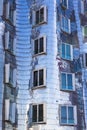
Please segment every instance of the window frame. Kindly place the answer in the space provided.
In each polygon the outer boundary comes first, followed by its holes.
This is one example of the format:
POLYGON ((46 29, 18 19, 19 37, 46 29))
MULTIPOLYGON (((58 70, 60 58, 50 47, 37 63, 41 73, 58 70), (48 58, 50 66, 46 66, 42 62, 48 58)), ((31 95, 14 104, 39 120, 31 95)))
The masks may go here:
POLYGON ((33 56, 36 56, 46 54, 46 36, 44 34, 43 36, 39 36, 39 37, 33 40, 33 56), (39 49, 40 47, 40 39, 43 38, 43 51, 41 53, 39 49), (35 41, 38 40, 38 51, 37 49, 38 53, 35 54, 35 41))
POLYGON ((77 107, 74 105, 61 105, 59 106, 60 112, 59 116, 60 114, 60 121, 59 119, 60 125, 66 125, 70 126, 73 125, 77 125, 77 107), (61 113, 61 109, 62 107, 66 107, 66 115, 67 113, 66 119, 66 123, 63 122, 63 124, 61 120, 62 120, 61 113), (73 109, 73 120, 74 122, 73 123, 69 123, 69 119, 67 118, 69 118, 68 114, 69 116, 68 110, 71 106, 73 109))
POLYGON ((33 23, 32 21, 33 25, 33 26, 37 26, 42 24, 47 23, 47 9, 45 5, 43 6, 42 6, 38 9, 35 11, 34 10, 32 14, 33 16, 33 23), (40 22, 40 10, 43 8, 44 10, 44 16, 43 21, 40 22), (37 24, 36 21, 36 12, 39 11, 39 22, 37 24))
POLYGON ((36 88, 46 87, 46 68, 37 68, 39 69, 34 69, 32 73, 32 89, 38 89, 36 88), (39 85, 39 83, 40 83, 39 80, 39 71, 42 70, 43 70, 43 85, 39 85), (38 84, 37 86, 34 86, 34 72, 37 71, 37 76, 38 74, 37 80, 38 80, 37 84, 38 84))
POLYGON ((62 58, 66 60, 73 61, 73 45, 71 45, 67 43, 62 42, 61 47, 61 58, 62 58), (68 44, 70 47, 70 58, 67 58, 67 54, 66 56, 67 53, 66 48, 68 44), (65 56, 63 58, 62 53, 62 47, 63 43, 65 46, 65 56))
POLYGON ((66 33, 70 34, 71 32, 71 28, 70 19, 65 16, 61 15, 61 30, 66 33), (67 25, 69 26, 66 26, 66 20, 69 20, 67 22, 69 23, 67 25), (69 28, 66 28, 67 27, 69 28))
POLYGON ((32 108, 31 106, 32 112, 32 124, 41 124, 46 123, 46 104, 44 103, 40 103, 38 104, 35 103, 31 104, 32 108), (42 105, 43 105, 43 121, 39 121, 39 113, 38 115, 39 111, 39 106, 42 105), (36 120, 38 121, 34 122, 33 119, 33 106, 36 106, 37 108, 37 119, 36 120))
POLYGON ((63 91, 75 91, 75 75, 76 74, 72 73, 61 72, 61 81, 60 90, 63 91), (68 85, 67 87, 68 82, 67 78, 68 80, 67 75, 72 75, 72 89, 67 88, 69 87, 68 85), (66 88, 63 88, 62 85, 62 74, 65 74, 66 75, 66 87, 65 85, 66 88))

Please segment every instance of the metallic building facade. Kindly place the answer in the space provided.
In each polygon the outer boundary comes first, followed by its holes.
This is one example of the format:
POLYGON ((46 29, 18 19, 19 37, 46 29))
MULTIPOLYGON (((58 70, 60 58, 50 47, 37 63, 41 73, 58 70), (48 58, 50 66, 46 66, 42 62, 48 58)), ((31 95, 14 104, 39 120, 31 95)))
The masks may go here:
POLYGON ((0 94, 0 109, 0 130, 64 130, 87 130, 87 98, 86 94, 87 88, 86 72, 87 62, 86 46, 87 36, 87 1, 85 0, 1 0, 0 3, 0 44, 0 70, 1 74, 0 79, 0 87, 1 85, 0 94))

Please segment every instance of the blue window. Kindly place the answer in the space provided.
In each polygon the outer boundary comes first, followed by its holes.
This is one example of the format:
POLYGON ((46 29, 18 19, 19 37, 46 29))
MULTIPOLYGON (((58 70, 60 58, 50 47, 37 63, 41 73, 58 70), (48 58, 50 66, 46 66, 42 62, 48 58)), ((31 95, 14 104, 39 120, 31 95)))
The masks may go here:
POLYGON ((70 19, 66 18, 68 17, 62 16, 61 19, 61 29, 65 32, 70 34, 71 32, 71 30, 70 19))
POLYGON ((73 54, 72 51, 73 53, 72 48, 73 50, 72 45, 67 44, 63 43, 62 43, 61 53, 61 57, 64 59, 69 60, 73 60, 73 54))
POLYGON ((73 81, 74 79, 74 75, 73 74, 61 73, 61 90, 72 90, 70 91, 74 90, 74 85, 73 81))
MULTIPOLYGON (((74 120, 75 110, 75 106, 61 106, 60 113, 60 123, 62 124, 71 125, 76 124, 76 120, 74 120)), ((75 118, 77 118, 76 116, 75 118)))

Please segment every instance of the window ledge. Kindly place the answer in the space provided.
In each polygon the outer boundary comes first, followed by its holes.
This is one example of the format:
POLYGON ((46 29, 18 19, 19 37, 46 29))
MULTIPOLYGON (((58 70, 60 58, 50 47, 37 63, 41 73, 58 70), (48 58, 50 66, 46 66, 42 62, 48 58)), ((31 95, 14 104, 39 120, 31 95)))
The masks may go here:
POLYGON ((46 52, 40 52, 42 53, 35 54, 34 53, 32 57, 35 57, 41 55, 46 55, 46 52))
POLYGON ((44 122, 32 122, 32 125, 42 124, 46 124, 46 121, 42 121, 44 122))
POLYGON ((74 92, 76 90, 72 89, 74 90, 64 89, 60 89, 60 91, 69 92, 74 92))
POLYGON ((32 28, 39 27, 37 26, 43 25, 48 23, 45 21, 42 22, 34 25, 33 24, 32 28))
POLYGON ((65 123, 60 123, 60 126, 76 126, 76 123, 66 124, 68 123, 63 124, 65 123))
POLYGON ((41 88, 45 88, 46 86, 47 85, 43 85, 39 86, 34 86, 33 85, 32 90, 41 88))

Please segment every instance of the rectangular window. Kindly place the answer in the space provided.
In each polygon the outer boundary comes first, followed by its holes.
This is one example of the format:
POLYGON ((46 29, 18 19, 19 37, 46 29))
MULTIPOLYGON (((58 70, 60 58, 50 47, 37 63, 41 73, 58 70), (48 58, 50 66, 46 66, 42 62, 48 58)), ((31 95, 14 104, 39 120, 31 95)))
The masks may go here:
POLYGON ((73 60, 73 49, 72 45, 64 43, 62 43, 61 48, 61 57, 64 59, 69 60, 73 60))
POLYGON ((62 0, 62 7, 66 9, 68 8, 68 0, 62 0))
POLYGON ((14 39, 9 32, 9 43, 8 48, 13 54, 13 45, 14 39))
POLYGON ((38 8, 38 10, 33 12, 33 24, 36 25, 40 24, 45 23, 47 22, 46 17, 46 7, 45 6, 41 6, 39 10, 38 8))
POLYGON ((10 72, 9 81, 12 85, 13 83, 13 69, 10 65, 10 72))
POLYGON ((63 125, 61 124, 65 125, 63 124, 68 125, 75 125, 76 123, 77 118, 76 115, 76 107, 74 106, 61 106, 60 109, 60 124, 63 125))
POLYGON ((9 18, 11 21, 12 23, 13 21, 14 11, 11 6, 10 4, 9 11, 9 18))
POLYGON ((65 73, 61 73, 61 90, 65 90, 72 91, 75 89, 74 82, 75 82, 74 79, 74 74, 65 73))
POLYGON ((34 70, 33 73, 33 87, 38 87, 45 86, 45 77, 46 79, 45 72, 46 74, 45 69, 41 69, 39 70, 34 70))
POLYGON ((63 31, 70 34, 71 32, 71 30, 70 19, 66 18, 68 17, 62 16, 61 17, 61 27, 62 31, 63 31))
POLYGON ((83 29, 83 36, 86 37, 87 37, 87 26, 84 26, 83 29))
POLYGON ((87 67, 87 53, 85 53, 84 56, 84 67, 87 67))
POLYGON ((32 105, 32 122, 35 123, 39 123, 44 122, 44 116, 45 112, 44 111, 44 104, 37 104, 39 105, 36 104, 34 105, 32 105))
POLYGON ((36 55, 46 53, 46 37, 44 36, 42 37, 41 37, 37 39, 34 40, 34 55, 36 55))

